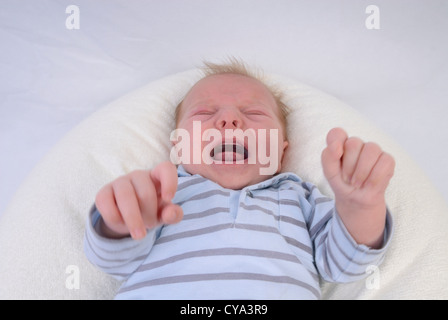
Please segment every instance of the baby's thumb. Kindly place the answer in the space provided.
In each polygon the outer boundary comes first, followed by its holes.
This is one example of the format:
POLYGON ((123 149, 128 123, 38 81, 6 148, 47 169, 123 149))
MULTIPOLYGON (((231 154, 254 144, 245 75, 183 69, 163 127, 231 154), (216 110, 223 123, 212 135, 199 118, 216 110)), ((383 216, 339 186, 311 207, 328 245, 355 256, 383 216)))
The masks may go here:
POLYGON ((170 203, 165 206, 162 210, 160 219, 161 221, 160 222, 164 224, 175 224, 180 222, 183 218, 183 209, 178 205, 177 205, 170 203))
POLYGON ((344 143, 347 138, 345 131, 339 128, 335 128, 330 131, 327 136, 327 147, 323 150, 321 159, 322 161, 322 165, 325 176, 329 182, 339 175, 340 175, 341 171, 341 159, 343 155, 344 151, 344 143))

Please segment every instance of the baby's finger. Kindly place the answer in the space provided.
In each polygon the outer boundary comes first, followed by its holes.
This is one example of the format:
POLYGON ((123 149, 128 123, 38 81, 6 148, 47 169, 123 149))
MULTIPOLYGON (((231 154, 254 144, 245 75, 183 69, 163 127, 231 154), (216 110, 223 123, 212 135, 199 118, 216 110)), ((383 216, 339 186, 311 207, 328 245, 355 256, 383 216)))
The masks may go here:
POLYGON ((100 213, 103 219, 106 223, 109 228, 114 228, 114 231, 122 231, 124 234, 127 230, 125 226, 120 212, 117 206, 113 188, 112 189, 112 184, 108 184, 101 189, 98 193, 95 200, 95 204, 97 209, 100 213))
POLYGON ((131 174, 131 181, 136 193, 140 210, 144 224, 146 228, 150 229, 154 227, 158 224, 158 205, 157 192, 155 187, 150 177, 149 171, 136 171, 131 174))
POLYGON ((356 168, 350 180, 350 181, 353 186, 358 188, 362 186, 370 174, 375 165, 380 157, 382 153, 381 149, 377 144, 369 142, 370 143, 365 143, 359 156, 356 166, 356 168))
POLYGON ((131 234, 132 238, 138 240, 144 238, 146 234, 145 226, 142 218, 138 201, 135 190, 130 180, 125 177, 122 177, 113 182, 112 186, 114 191, 116 202, 119 209, 122 217, 126 226, 131 234))
POLYGON ((326 140, 327 144, 327 146, 329 146, 335 142, 339 143, 337 144, 342 144, 347 140, 348 136, 346 132, 341 128, 333 128, 328 132, 326 140))
POLYGON ((157 190, 159 190, 162 200, 166 202, 171 202, 177 190, 178 181, 177 170, 174 164, 170 162, 163 162, 153 169, 150 173, 151 178, 157 190))
POLYGON ((361 139, 355 137, 351 137, 345 142, 344 147, 344 153, 342 163, 342 177, 345 183, 350 184, 354 173, 358 163, 359 157, 363 149, 364 144, 361 139))
POLYGON ((395 160, 390 154, 383 152, 375 165, 365 183, 366 186, 372 188, 378 188, 379 192, 383 192, 387 187, 394 173, 395 167, 395 160))

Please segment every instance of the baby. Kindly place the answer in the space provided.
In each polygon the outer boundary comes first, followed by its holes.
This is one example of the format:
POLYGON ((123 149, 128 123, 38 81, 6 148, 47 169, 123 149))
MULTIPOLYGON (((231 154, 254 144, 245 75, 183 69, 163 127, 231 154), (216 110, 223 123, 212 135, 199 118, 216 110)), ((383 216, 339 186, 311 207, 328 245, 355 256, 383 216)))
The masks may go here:
POLYGON ((172 136, 174 154, 178 155, 178 168, 171 162, 163 162, 150 171, 134 171, 113 181, 99 191, 88 221, 85 239, 85 254, 94 265, 123 282, 116 299, 320 299, 319 279, 332 282, 356 281, 366 276, 366 269, 382 261, 392 233, 391 217, 386 208, 385 191, 394 171, 395 161, 377 145, 349 136, 340 128, 332 129, 327 136, 327 146, 322 153, 322 164, 325 175, 335 195, 335 201, 322 195, 316 187, 291 173, 281 173, 283 157, 288 146, 286 131, 287 107, 282 103, 280 94, 260 81, 241 62, 233 61, 225 65, 207 64, 206 76, 195 84, 176 110, 177 133, 172 136), (271 164, 261 160, 263 154, 275 155, 271 164))

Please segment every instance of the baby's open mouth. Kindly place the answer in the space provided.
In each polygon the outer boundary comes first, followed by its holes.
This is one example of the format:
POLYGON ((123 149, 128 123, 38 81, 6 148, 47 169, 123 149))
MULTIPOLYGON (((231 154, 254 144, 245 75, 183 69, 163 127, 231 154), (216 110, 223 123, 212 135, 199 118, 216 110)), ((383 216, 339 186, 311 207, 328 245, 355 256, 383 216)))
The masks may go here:
POLYGON ((217 161, 233 162, 238 161, 245 161, 248 157, 248 152, 247 148, 243 146, 236 143, 232 144, 226 143, 218 145, 211 150, 210 154, 211 158, 217 161))

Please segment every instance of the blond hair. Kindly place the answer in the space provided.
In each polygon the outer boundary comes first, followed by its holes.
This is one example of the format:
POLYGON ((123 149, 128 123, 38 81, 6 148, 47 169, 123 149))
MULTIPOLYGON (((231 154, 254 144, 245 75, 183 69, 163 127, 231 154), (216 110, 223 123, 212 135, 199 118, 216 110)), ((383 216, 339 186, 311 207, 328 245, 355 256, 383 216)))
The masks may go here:
MULTIPOLYGON (((258 69, 251 68, 243 61, 234 57, 229 57, 225 63, 213 63, 205 60, 202 67, 200 68, 205 77, 223 74, 234 74, 248 77, 256 80, 263 84, 271 93, 280 111, 280 120, 283 126, 285 134, 286 136, 287 118, 290 111, 286 104, 283 103, 283 94, 279 89, 271 85, 269 85, 264 81, 262 72, 258 69)), ((183 99, 176 108, 175 113, 175 120, 177 125, 183 99)))

